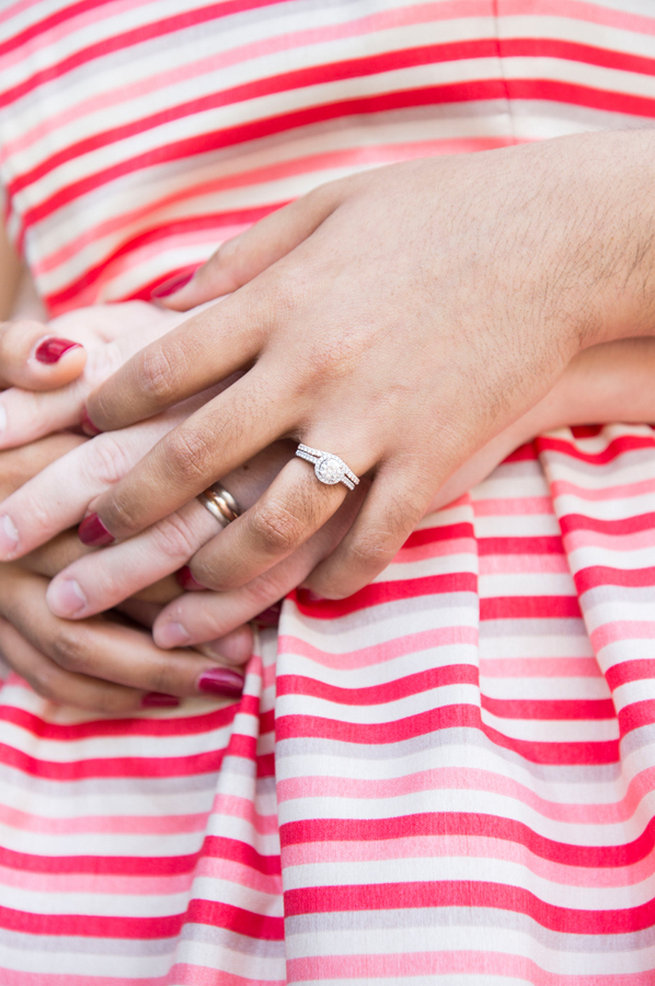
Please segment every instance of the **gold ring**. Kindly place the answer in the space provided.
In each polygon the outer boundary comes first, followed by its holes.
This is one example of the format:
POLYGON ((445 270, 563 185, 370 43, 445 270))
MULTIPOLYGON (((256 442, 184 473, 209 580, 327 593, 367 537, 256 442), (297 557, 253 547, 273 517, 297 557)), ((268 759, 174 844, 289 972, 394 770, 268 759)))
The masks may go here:
POLYGON ((198 501, 208 510, 221 526, 225 527, 239 516, 241 511, 237 502, 230 492, 217 482, 197 496, 198 501))

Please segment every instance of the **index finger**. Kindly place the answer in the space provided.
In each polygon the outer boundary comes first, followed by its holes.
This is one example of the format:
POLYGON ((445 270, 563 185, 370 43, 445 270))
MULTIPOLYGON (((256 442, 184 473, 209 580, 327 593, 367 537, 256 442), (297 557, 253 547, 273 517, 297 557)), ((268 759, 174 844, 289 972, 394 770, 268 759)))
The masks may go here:
POLYGON ((271 382, 259 363, 229 388, 211 400, 162 438, 149 453, 109 490, 92 503, 92 508, 109 540, 131 536, 174 512, 226 474, 250 459, 283 435, 287 434, 294 423, 292 402, 285 399, 282 382, 271 382))
POLYGON ((259 312, 257 318, 246 303, 233 304, 229 298, 197 313, 168 333, 140 350, 88 397, 86 411, 93 425, 101 431, 114 430, 152 416, 164 409, 211 386, 254 361, 260 349, 265 324, 259 312))

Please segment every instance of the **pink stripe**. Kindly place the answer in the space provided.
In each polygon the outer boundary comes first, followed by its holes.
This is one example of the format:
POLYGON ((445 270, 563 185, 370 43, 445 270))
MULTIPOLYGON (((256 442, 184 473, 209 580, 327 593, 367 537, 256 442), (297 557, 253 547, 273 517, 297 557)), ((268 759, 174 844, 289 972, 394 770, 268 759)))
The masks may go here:
POLYGON ((619 642, 629 649, 629 641, 639 639, 650 639, 655 638, 655 621, 636 621, 615 621, 604 624, 591 631, 590 638, 594 650, 598 652, 604 647, 614 643, 619 642))
MULTIPOLYGON (((234 974, 215 967, 207 967, 182 963, 176 963, 162 982, 162 986, 168 986, 172 983, 189 984, 189 986, 229 986, 285 986, 287 979, 255 979, 234 974)), ((139 979, 133 986, 142 986, 143 981, 139 979)), ((275 967, 278 963, 273 959, 270 964, 275 967)), ((121 986, 114 981, 113 986, 121 986)))
POLYGON ((206 877, 218 880, 230 881, 238 887, 247 887, 262 893, 271 895, 281 893, 282 885, 280 875, 261 872, 237 861, 218 858, 205 858, 201 857, 195 873, 195 877, 206 877))
POLYGON ((186 815, 138 816, 92 816, 53 818, 28 813, 0 804, 0 823, 21 830, 54 834, 103 833, 140 835, 149 834, 173 834, 203 831, 207 822, 207 813, 186 815))
MULTIPOLYGON (((501 775, 481 770, 462 767, 436 769, 375 781, 319 776, 305 776, 278 781, 277 789, 279 802, 314 797, 380 799, 404 796, 423 791, 451 790, 482 791, 513 799, 533 809, 545 818, 568 824, 614 824, 631 819, 641 800, 632 781, 621 801, 606 803, 573 803, 549 801, 540 797, 528 787, 501 775)), ((655 768, 651 774, 655 778, 655 768)), ((639 784, 643 786, 643 777, 639 784)))
MULTIPOLYGON (((410 836, 400 839, 393 839, 393 859, 457 859, 462 857, 462 845, 465 840, 467 858, 496 860, 515 864, 558 887, 597 887, 607 889, 637 885, 652 880, 653 865, 650 853, 635 863, 612 867, 569 865, 537 855, 523 844, 509 840, 473 834, 467 832, 460 835, 410 836)), ((298 843, 284 848, 283 853, 285 871, 294 866, 332 864, 337 860, 355 860, 359 862, 372 862, 390 860, 390 845, 384 840, 361 840, 353 851, 353 844, 345 841, 298 843)))
MULTIPOLYGON (((2 986, 170 986, 171 983, 188 984, 195 986, 217 986, 218 981, 223 986, 285 986, 286 980, 274 979, 255 979, 236 975, 211 967, 205 967, 183 963, 176 963, 167 974, 160 976, 134 979, 113 976, 58 974, 26 972, 3 970, 2 986)), ((278 965, 273 959, 271 965, 278 965)))
POLYGON ((569 481, 559 480, 554 481, 551 485, 554 497, 566 495, 572 495, 586 501, 600 501, 634 497, 655 491, 655 480, 647 479, 646 480, 624 484, 605 486, 599 489, 593 488, 587 488, 569 481))
POLYGON ((255 804, 246 798, 222 794, 218 794, 213 803, 212 810, 212 816, 224 816, 230 818, 240 818, 245 820, 260 834, 273 834, 278 832, 277 814, 263 815, 258 813, 255 804))
POLYGON ((515 658, 499 659, 491 659, 483 658, 480 662, 480 672, 483 677, 516 679, 550 677, 563 681, 567 678, 603 678, 602 673, 595 657, 551 658, 540 656, 527 659, 515 658))
POLYGON ((100 889, 103 896, 118 895, 134 896, 143 895, 157 895, 161 896, 187 892, 194 878, 194 873, 182 874, 168 874, 164 872, 158 877, 143 877, 116 876, 104 872, 100 883, 97 874, 49 873, 45 879, 43 874, 0 868, 0 887, 18 887, 22 890, 52 894, 63 893, 87 893, 96 898, 100 889))
POLYGON ((639 34, 655 35, 655 19, 623 11, 576 0, 531 0, 526 6, 526 0, 502 0, 499 10, 501 17, 529 16, 542 17, 561 17, 567 20, 579 20, 633 31, 639 34))
POLYGON ((648 530, 641 530, 631 534, 626 533, 606 534, 597 531, 585 529, 571 530, 562 535, 568 552, 587 547, 605 548, 614 552, 619 551, 624 552, 641 550, 655 545, 655 528, 648 530))
POLYGON ((481 516, 498 516, 540 514, 553 515, 553 507, 551 497, 507 497, 505 498, 492 498, 473 501, 474 514, 481 516))
MULTIPOLYGON (((479 951, 461 952, 457 951, 449 952, 374 953, 319 956, 287 960, 287 974, 289 982, 302 981, 317 983, 325 979, 339 979, 352 982, 360 981, 364 974, 367 978, 388 977, 390 982, 409 976, 433 976, 436 969, 441 976, 448 974, 475 975, 480 984, 490 975, 497 975, 504 980, 512 977, 535 986, 646 986, 650 974, 638 973, 631 974, 585 975, 557 974, 542 968, 528 958, 515 954, 492 951, 490 945, 479 951)), ((393 896, 388 906, 393 909, 393 896)), ((489 932, 493 940, 493 927, 489 932)), ((479 906, 484 906, 482 899, 479 906)))
POLYGON ((478 642, 478 633, 475 627, 462 626, 428 630, 400 637, 387 641, 381 641, 372 646, 366 647, 359 650, 330 653, 319 648, 300 638, 286 634, 279 637, 278 654, 291 653, 309 658, 321 666, 336 669, 350 669, 374 666, 418 650, 441 646, 462 645, 469 647, 476 647, 478 642))
POLYGON ((540 554, 536 555, 528 554, 507 554, 503 555, 481 554, 478 563, 480 575, 493 574, 515 574, 524 573, 537 574, 570 572, 569 564, 565 555, 553 554, 540 554))

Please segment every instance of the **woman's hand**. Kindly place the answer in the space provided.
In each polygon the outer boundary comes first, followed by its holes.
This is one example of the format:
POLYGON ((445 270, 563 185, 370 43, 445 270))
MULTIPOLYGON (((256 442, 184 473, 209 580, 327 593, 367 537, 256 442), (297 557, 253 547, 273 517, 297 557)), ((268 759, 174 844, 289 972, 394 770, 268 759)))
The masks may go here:
POLYGON ((79 426, 83 419, 84 405, 89 393, 142 347, 166 333, 181 320, 181 315, 161 310, 143 302, 130 302, 117 305, 105 305, 79 309, 44 324, 22 320, 0 324, 0 387, 7 387, 0 396, 0 448, 14 447, 60 430, 79 426))
MULTIPOLYGON (((15 564, 0 564, 0 649, 6 663, 31 684, 38 693, 51 700, 109 714, 125 714, 143 708, 177 704, 181 697, 203 694, 234 696, 241 690, 242 677, 225 665, 241 663, 247 643, 242 629, 214 645, 207 657, 192 650, 161 651, 152 641, 151 634, 115 614, 74 624, 53 615, 46 604, 47 577, 88 552, 73 533, 64 533, 15 564)), ((84 438, 70 434, 57 434, 16 450, 0 452, 0 495, 5 494, 30 476, 82 445, 84 438)), ((160 605, 146 604, 131 599, 125 608, 140 621, 156 614, 161 606, 179 594, 179 586, 170 580, 152 588, 151 595, 160 605)))
MULTIPOLYGON (((283 435, 341 456, 354 472, 373 481, 345 537, 313 574, 308 585, 329 597, 349 594, 373 578, 393 556, 439 490, 468 459, 545 396, 572 357, 584 347, 615 337, 650 333, 655 322, 653 241, 655 133, 647 131, 577 137, 479 154, 395 165, 328 185, 266 219, 227 246, 171 301, 177 308, 232 291, 218 308, 206 310, 139 354, 92 396, 87 409, 98 428, 116 428, 149 416, 239 370, 247 372, 163 439, 137 468, 94 504, 101 523, 113 537, 128 538, 179 508, 214 481, 283 435)), ((224 591, 245 585, 278 565, 323 526, 349 496, 343 485, 319 484, 307 463, 290 456, 288 463, 255 505, 195 557, 194 572, 202 583, 224 591)))

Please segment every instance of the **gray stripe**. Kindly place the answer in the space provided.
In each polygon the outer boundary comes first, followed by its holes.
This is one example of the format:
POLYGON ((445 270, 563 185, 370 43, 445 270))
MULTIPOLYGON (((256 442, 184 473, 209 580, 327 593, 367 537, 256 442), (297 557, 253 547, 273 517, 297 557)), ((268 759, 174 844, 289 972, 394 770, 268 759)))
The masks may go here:
POLYGON ((525 780, 526 771, 534 779, 548 783, 566 784, 593 783, 609 783, 618 779, 621 772, 620 764, 575 764, 571 765, 531 763, 514 751, 492 744, 480 730, 461 727, 455 727, 390 744, 359 744, 313 737, 287 739, 279 742, 276 748, 276 760, 279 765, 278 776, 289 776, 290 772, 283 765, 284 760, 306 755, 319 755, 345 759, 351 762, 372 760, 376 761, 401 760, 433 748, 437 751, 447 746, 458 745, 465 748, 462 753, 463 766, 480 769, 486 767, 472 754, 475 748, 482 749, 485 753, 516 767, 516 771, 509 771, 508 776, 525 780))
MULTIPOLYGON (((447 952, 452 950, 452 942, 448 937, 448 929, 455 927, 471 928, 471 948, 492 947, 490 934, 496 928, 519 931, 540 945, 557 953, 580 952, 627 953, 655 945, 655 926, 636 932, 612 935, 587 935, 553 931, 542 926, 529 916, 513 911, 472 907, 435 907, 358 911, 344 911, 288 917, 285 923, 286 935, 289 942, 289 952, 293 954, 292 935, 346 930, 369 931, 401 928, 408 932, 413 928, 429 930, 439 928, 445 929, 444 939, 438 942, 433 934, 425 938, 427 948, 447 952)), ((344 901, 348 900, 348 891, 344 888, 344 901)))
MULTIPOLYGON (((171 955, 171 966, 175 959, 175 953, 182 943, 190 944, 197 942, 205 945, 218 946, 248 955, 255 955, 273 958, 284 958, 284 943, 246 936, 222 928, 200 924, 188 924, 184 926, 179 937, 156 939, 102 938, 90 937, 34 935, 0 929, 0 947, 9 951, 56 954, 63 952, 102 956, 125 955, 138 957, 171 955)), ((61 971, 50 967, 49 972, 61 971)))

